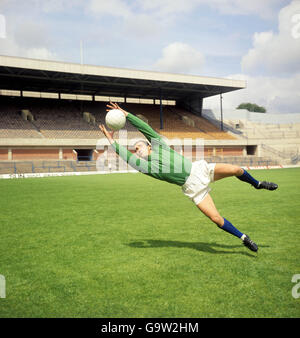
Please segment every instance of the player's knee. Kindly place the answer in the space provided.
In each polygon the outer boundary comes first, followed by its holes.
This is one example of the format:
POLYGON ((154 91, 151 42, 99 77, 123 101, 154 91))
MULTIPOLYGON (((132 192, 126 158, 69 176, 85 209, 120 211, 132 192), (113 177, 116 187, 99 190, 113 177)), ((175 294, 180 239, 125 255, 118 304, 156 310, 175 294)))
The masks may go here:
POLYGON ((212 214, 210 217, 211 221, 215 223, 216 225, 221 226, 222 226, 223 222, 223 218, 218 214, 212 214))
POLYGON ((235 166, 233 168, 233 175, 237 176, 241 176, 242 175, 244 171, 241 167, 235 166))

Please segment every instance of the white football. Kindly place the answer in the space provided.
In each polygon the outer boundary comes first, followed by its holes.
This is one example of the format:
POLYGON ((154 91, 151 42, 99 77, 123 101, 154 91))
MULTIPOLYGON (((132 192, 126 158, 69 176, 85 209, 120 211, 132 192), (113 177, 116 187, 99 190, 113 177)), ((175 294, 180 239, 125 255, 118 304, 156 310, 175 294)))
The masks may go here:
POLYGON ((118 109, 112 109, 106 114, 105 121, 106 125, 111 129, 115 131, 119 130, 124 127, 126 122, 126 118, 123 112, 118 109))

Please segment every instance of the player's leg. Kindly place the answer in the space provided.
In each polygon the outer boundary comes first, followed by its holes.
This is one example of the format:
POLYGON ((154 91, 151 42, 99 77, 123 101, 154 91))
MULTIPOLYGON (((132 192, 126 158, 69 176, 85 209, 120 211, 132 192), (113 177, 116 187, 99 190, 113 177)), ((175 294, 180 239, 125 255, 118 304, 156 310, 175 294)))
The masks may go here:
POLYGON ((230 164, 217 163, 215 166, 214 173, 214 180, 217 181, 217 180, 232 176, 236 176, 240 181, 246 182, 250 184, 257 189, 261 189, 274 190, 278 188, 278 185, 272 182, 260 181, 257 180, 253 177, 244 169, 238 166, 230 164))
MULTIPOLYGON (((197 206, 204 215, 206 216, 219 227, 226 231, 227 230, 226 223, 227 223, 224 218, 220 215, 218 211, 210 194, 207 194, 206 196, 197 206)), ((237 237, 240 238, 244 235, 237 229, 231 229, 234 231, 230 232, 237 237)))
POLYGON ((215 181, 228 177, 235 176, 237 177, 243 175, 244 171, 241 167, 235 165, 222 163, 216 163, 214 170, 214 181, 215 181))
POLYGON ((241 232, 236 228, 226 219, 221 216, 218 211, 210 195, 211 194, 207 194, 205 198, 199 203, 198 202, 197 206, 204 215, 205 215, 221 229, 239 238, 243 241, 243 244, 253 251, 257 251, 258 249, 257 245, 254 242, 250 240, 249 236, 246 235, 241 232))

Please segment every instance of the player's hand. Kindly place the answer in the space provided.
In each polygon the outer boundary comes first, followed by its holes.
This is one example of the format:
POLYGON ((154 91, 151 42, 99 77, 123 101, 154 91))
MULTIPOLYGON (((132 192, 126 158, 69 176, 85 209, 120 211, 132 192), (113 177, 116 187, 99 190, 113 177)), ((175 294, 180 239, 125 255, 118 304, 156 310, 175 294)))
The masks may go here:
POLYGON ((117 109, 123 112, 126 118, 128 114, 128 112, 123 109, 116 103, 113 103, 111 102, 105 106, 110 109, 106 109, 107 112, 112 109, 117 109))
POLYGON ((101 124, 100 123, 99 128, 103 133, 111 144, 114 142, 113 135, 114 135, 114 131, 109 132, 106 128, 105 125, 101 124))

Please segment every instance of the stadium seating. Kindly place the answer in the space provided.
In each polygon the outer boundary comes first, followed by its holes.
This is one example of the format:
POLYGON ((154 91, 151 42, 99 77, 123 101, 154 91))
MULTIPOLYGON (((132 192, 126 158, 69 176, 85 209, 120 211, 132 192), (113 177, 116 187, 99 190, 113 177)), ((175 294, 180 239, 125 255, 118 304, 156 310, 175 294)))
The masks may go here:
POLYGON ((188 118, 194 122, 194 126, 199 130, 207 134, 207 138, 210 139, 236 139, 236 138, 229 134, 225 132, 220 130, 220 128, 216 126, 206 119, 204 118, 191 113, 186 110, 185 110, 181 108, 174 107, 170 108, 167 108, 173 112, 173 113, 178 114, 182 117, 184 117, 188 118))
MULTIPOLYGON (((95 139, 104 138, 97 125, 105 123, 105 116, 106 108, 104 102, 91 102, 47 99, 17 98, 12 99, 1 97, 0 127, 1 133, 1 137, 10 138, 30 138, 34 137, 38 138, 71 139, 95 139), (27 109, 32 115, 34 119, 33 121, 24 120, 21 115, 21 110, 27 109), (93 117, 93 123, 88 123, 84 117, 84 112, 89 112, 93 117)), ((233 139, 231 135, 221 131, 216 127, 205 119, 194 115, 184 110, 173 107, 164 107, 163 117, 164 123, 164 128, 160 130, 160 109, 159 105, 134 104, 123 104, 125 109, 135 114, 141 114, 147 119, 149 124, 160 134, 169 138, 190 138, 219 139, 233 139), (187 119, 193 122, 192 125, 186 123, 187 119)), ((127 130, 129 138, 137 138, 141 136, 131 124, 127 122, 125 128, 127 130)))
POLYGON ((205 119, 197 116, 182 109, 175 107, 165 106, 163 109, 163 129, 160 129, 160 107, 157 105, 142 105, 126 104, 126 109, 135 113, 143 115, 148 121, 152 128, 162 135, 168 138, 189 138, 196 139, 194 138, 212 139, 237 139, 229 134, 222 131, 205 119), (185 117, 194 122, 192 124, 188 123, 185 119, 185 117))
MULTIPOLYGON (((0 174, 36 173, 82 171, 96 170, 95 156, 89 162, 78 162, 72 148, 72 144, 85 144, 83 141, 90 140, 91 144, 96 144, 96 140, 105 138, 97 125, 105 123, 106 102, 100 102, 68 100, 10 97, 0 96, 0 139, 24 139, 31 140, 32 148, 13 147, 9 150, 9 146, 0 148, 0 174), (49 146, 53 139, 60 142, 58 146, 49 146), (43 141, 48 142, 48 149, 42 147, 43 141)), ((146 121, 155 131, 171 140, 174 139, 201 138, 208 141, 204 151, 205 158, 212 162, 225 162, 247 166, 274 165, 280 163, 280 149, 275 151, 270 145, 261 146, 259 152, 254 151, 252 156, 246 156, 246 148, 243 142, 238 143, 238 136, 234 137, 232 133, 222 132, 220 128, 207 119, 193 114, 176 106, 163 106, 163 129, 160 129, 160 106, 156 104, 145 104, 123 103, 122 107, 146 121)), ((264 128, 263 126, 256 128, 251 122, 240 123, 242 129, 240 140, 253 137, 259 139, 271 137, 281 137, 292 140, 295 136, 299 137, 300 131, 300 126, 293 126, 289 125, 264 128)), ((127 136, 130 140, 144 138, 130 123, 126 122, 127 136)), ((115 137, 119 137, 120 133, 116 132, 115 137)), ((191 150, 191 155, 194 155, 195 150, 191 150)))
POLYGON ((21 115, 21 111, 17 103, 13 100, 5 100, 1 97, 0 114, 0 138, 41 138, 42 136, 30 121, 24 120, 21 115))

